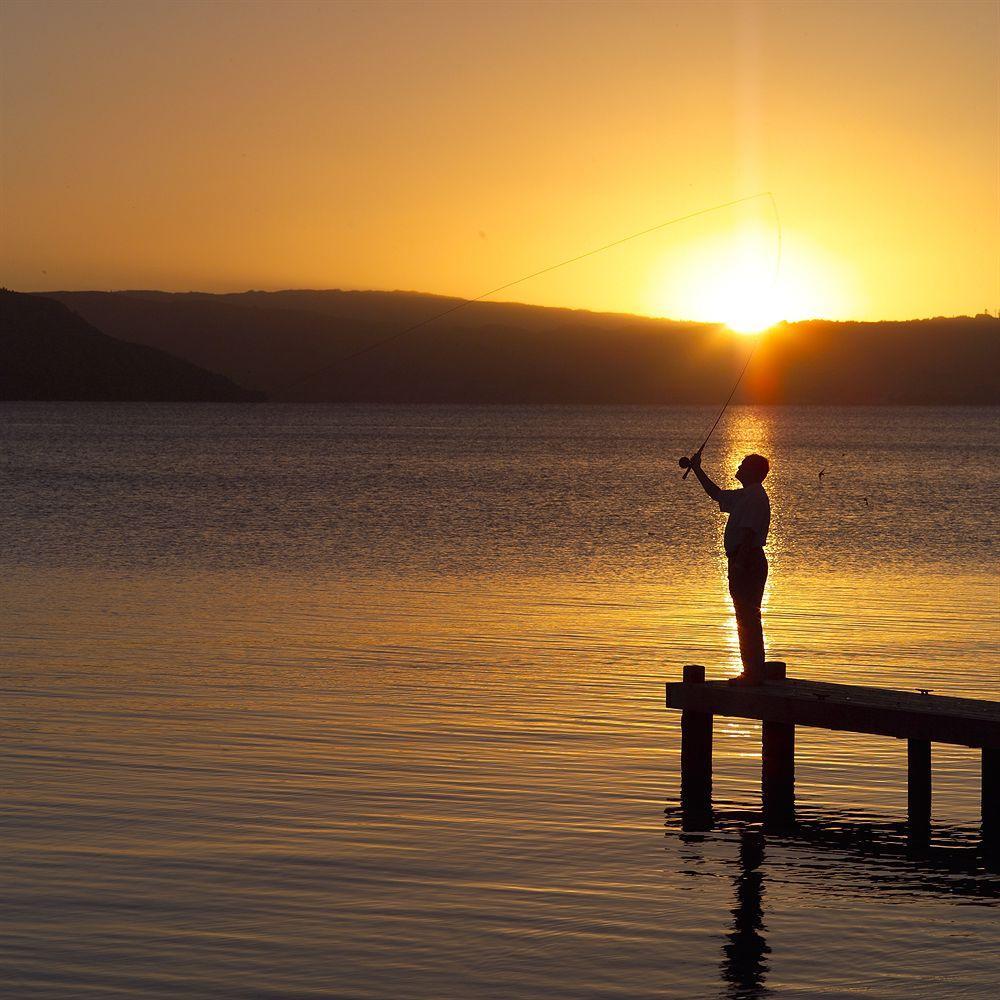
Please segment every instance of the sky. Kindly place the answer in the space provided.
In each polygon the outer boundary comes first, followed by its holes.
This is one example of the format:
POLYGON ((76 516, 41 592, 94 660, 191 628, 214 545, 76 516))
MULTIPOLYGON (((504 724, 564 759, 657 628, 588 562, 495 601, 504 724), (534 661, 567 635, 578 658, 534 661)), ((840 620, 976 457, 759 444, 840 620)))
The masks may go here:
POLYGON ((45 2, 5 1, 0 8, 0 283, 21 290, 150 288, 216 291, 289 288, 406 289, 469 297, 662 222, 766 191, 772 193, 665 228, 504 291, 504 300, 715 321, 749 328, 782 318, 901 319, 1000 309, 1000 6, 999 2, 581 3, 45 2))

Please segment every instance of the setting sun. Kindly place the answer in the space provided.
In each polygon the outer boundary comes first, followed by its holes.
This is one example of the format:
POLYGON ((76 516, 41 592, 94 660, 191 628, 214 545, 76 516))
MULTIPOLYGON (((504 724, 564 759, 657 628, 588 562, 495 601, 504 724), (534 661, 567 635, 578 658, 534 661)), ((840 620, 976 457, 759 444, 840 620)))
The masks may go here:
POLYGON ((726 246, 713 248, 706 253, 706 264, 692 287, 695 308, 704 315, 712 315, 736 332, 754 335, 784 318, 778 296, 780 275, 780 250, 775 236, 761 232, 745 232, 726 246))
POLYGON ((767 288, 761 288, 749 281, 742 281, 737 279, 727 283, 720 298, 721 317, 726 326, 735 332, 748 335, 754 335, 779 322, 781 318, 775 298, 767 288))
POLYGON ((735 332, 752 335, 782 321, 792 321, 838 314, 854 305, 855 296, 848 287, 843 265, 808 245, 798 234, 785 232, 782 249, 773 225, 758 224, 697 241, 680 255, 653 270, 647 301, 648 311, 655 315, 673 314, 694 321, 724 324, 735 332))

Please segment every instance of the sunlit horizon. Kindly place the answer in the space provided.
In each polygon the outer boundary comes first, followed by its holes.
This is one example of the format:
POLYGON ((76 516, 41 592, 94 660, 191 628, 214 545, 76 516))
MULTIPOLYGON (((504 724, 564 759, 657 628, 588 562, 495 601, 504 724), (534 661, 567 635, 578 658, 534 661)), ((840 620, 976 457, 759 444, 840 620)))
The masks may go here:
POLYGON ((669 219, 772 191, 783 227, 780 273, 775 282, 775 218, 767 199, 701 216, 527 285, 515 298, 531 304, 725 323, 744 330, 808 317, 868 321, 979 314, 1000 308, 1000 228, 984 223, 1000 216, 998 8, 995 4, 858 4, 847 18, 836 4, 340 4, 240 4, 7 3, 0 10, 4 146, 0 163, 1 281, 14 290, 137 289, 220 291, 287 288, 408 289, 466 298, 669 219))

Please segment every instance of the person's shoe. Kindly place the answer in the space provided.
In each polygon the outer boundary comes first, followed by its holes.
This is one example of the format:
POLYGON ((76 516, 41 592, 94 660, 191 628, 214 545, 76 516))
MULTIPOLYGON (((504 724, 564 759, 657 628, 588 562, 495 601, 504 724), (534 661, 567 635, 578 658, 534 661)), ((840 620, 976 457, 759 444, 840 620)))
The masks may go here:
POLYGON ((745 671, 739 675, 728 679, 728 683, 733 685, 748 686, 758 686, 763 684, 763 676, 756 673, 749 674, 745 671))

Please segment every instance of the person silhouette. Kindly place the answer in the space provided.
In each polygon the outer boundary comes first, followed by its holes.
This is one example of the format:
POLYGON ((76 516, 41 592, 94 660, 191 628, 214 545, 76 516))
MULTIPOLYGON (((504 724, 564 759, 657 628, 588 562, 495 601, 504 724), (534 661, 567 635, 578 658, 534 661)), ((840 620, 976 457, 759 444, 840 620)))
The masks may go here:
POLYGON ((765 656, 761 612, 761 604, 769 567, 764 551, 770 524, 770 501, 762 484, 769 471, 768 459, 758 454, 746 455, 734 476, 743 486, 735 490, 723 490, 702 470, 700 449, 690 458, 690 466, 709 497, 718 503, 721 511, 729 514, 724 534, 724 546, 728 563, 728 582, 736 617, 743 673, 732 681, 750 684, 763 683, 765 656))

